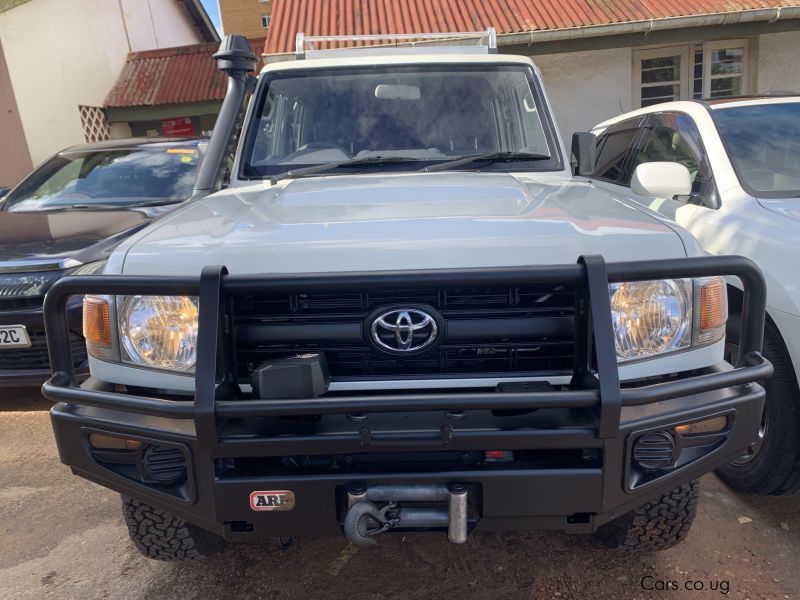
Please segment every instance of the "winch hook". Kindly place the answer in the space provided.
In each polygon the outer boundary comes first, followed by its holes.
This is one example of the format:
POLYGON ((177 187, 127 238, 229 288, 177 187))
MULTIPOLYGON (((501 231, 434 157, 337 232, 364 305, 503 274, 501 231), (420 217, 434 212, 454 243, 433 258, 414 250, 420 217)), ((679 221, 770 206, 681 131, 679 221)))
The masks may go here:
POLYGON ((369 500, 361 500, 350 507, 344 518, 344 534, 356 547, 367 547, 376 545, 375 536, 399 524, 399 518, 395 517, 397 510, 397 502, 388 502, 384 507, 379 508, 369 500))

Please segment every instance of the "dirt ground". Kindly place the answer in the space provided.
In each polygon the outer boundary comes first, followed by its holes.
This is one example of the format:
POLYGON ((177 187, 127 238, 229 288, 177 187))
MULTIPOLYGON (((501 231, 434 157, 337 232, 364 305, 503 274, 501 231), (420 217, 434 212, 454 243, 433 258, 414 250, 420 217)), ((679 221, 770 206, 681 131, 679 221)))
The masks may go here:
POLYGON ((442 535, 386 536, 375 550, 357 550, 341 538, 300 540, 286 551, 275 545, 235 545, 210 560, 179 564, 160 563, 141 557, 128 540, 116 494, 74 476, 58 460, 47 411, 50 406, 33 391, 5 390, 0 395, 0 598, 256 598, 297 599, 340 598, 349 600, 378 599, 476 598, 482 600, 528 598, 586 599, 597 598, 739 598, 800 599, 800 498, 764 498, 735 495, 713 476, 705 477, 700 512, 688 540, 677 548, 658 554, 627 555, 600 548, 589 538, 549 533, 490 534, 474 535, 462 547, 449 544, 442 535))

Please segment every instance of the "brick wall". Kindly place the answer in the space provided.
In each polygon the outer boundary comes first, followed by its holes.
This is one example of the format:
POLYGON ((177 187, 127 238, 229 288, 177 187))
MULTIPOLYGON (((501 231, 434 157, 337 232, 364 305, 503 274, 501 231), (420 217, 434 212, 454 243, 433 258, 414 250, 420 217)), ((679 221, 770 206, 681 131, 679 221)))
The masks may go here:
POLYGON ((242 34, 249 38, 266 36, 267 30, 262 25, 262 16, 270 16, 272 9, 272 0, 263 3, 258 0, 219 0, 220 12, 223 30, 225 34, 242 34))

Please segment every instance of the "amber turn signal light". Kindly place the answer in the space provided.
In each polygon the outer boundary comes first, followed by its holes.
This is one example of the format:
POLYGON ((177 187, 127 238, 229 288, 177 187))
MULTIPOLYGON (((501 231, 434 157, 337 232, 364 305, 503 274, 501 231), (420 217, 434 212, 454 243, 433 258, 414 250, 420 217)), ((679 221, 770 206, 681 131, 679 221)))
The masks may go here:
POLYGON ((92 448, 102 450, 136 450, 142 447, 142 443, 136 440, 96 433, 89 434, 89 443, 92 448))
POLYGON ((725 281, 720 278, 714 278, 703 285, 700 290, 700 331, 704 332, 717 329, 725 325, 728 316, 727 305, 727 294, 725 281))
POLYGON ((111 335, 109 302, 106 298, 95 296, 85 296, 83 304, 83 334, 87 344, 87 349, 91 355, 101 358, 107 358, 111 352, 111 335))
POLYGON ((683 435, 706 434, 721 432, 727 428, 727 416, 719 416, 712 418, 676 426, 675 429, 676 433, 683 435))

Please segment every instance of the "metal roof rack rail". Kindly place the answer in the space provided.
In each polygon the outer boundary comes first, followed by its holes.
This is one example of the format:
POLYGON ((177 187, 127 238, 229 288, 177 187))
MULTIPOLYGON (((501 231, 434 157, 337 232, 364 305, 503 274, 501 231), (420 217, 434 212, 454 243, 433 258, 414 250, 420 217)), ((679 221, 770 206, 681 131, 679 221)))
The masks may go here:
POLYGON ((431 46, 458 47, 458 51, 479 51, 493 53, 497 52, 497 35, 494 27, 490 27, 484 31, 424 33, 345 35, 308 36, 299 31, 296 36, 296 59, 304 59, 308 53, 329 52, 335 52, 339 53, 357 50, 361 53, 365 51, 373 50, 384 51, 400 47, 414 48, 418 45, 431 46), (323 50, 315 48, 314 44, 318 44, 324 42, 385 42, 387 43, 364 46, 333 48, 323 50), (454 44, 458 41, 476 39, 478 44, 472 45, 454 44))

